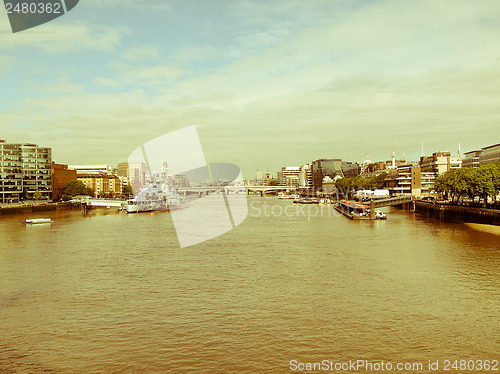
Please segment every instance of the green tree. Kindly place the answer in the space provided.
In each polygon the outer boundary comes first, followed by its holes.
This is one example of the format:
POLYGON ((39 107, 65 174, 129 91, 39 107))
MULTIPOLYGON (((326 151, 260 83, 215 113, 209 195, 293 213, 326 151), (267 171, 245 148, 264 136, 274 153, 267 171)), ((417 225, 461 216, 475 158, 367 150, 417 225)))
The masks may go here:
POLYGON ((63 194, 70 195, 68 196, 84 195, 94 196, 94 192, 91 188, 84 186, 86 185, 82 182, 77 180, 72 180, 66 182, 63 187, 63 194))
POLYGON ((89 196, 94 197, 95 194, 93 189, 89 187, 86 187, 84 191, 83 195, 85 195, 89 196))
POLYGON ((44 196, 43 195, 40 191, 36 190, 33 195, 33 199, 38 200, 43 199, 44 196))
POLYGON ((133 195, 133 190, 131 185, 127 185, 123 187, 123 195, 129 197, 133 195))
POLYGON ((434 187, 436 191, 441 192, 448 194, 451 198, 453 204, 456 192, 455 182, 456 178, 456 169, 452 169, 440 175, 435 179, 434 183, 434 187))
POLYGON ((370 179, 369 180, 368 185, 374 188, 379 189, 383 188, 385 185, 385 180, 387 177, 387 172, 382 172, 382 173, 370 179))
POLYGON ((499 171, 495 164, 491 164, 482 165, 475 170, 476 176, 476 191, 479 196, 483 198, 484 206, 486 206, 488 197, 495 199, 499 191, 497 187, 498 180, 499 176, 498 175, 499 171))

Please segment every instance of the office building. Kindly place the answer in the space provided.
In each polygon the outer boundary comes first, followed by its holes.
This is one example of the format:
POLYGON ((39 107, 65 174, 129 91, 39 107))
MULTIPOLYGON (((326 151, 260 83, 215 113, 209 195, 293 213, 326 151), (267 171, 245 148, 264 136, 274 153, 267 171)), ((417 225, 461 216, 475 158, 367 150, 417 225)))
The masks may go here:
POLYGON ((146 184, 147 182, 147 168, 145 162, 138 162, 130 163, 118 163, 118 176, 128 178, 128 180, 133 189, 134 195, 137 195, 146 184))
POLYGON ((52 197, 51 197, 53 201, 59 200, 62 196, 65 183, 72 180, 77 180, 77 171, 73 169, 69 169, 68 165, 58 164, 52 161, 52 197))
POLYGON ((11 203, 18 202, 25 198, 32 198, 34 194, 38 191, 44 199, 50 199, 52 190, 52 176, 51 169, 52 157, 51 148, 41 147, 35 144, 25 143, 8 143, 4 140, 0 140, 0 202, 11 203))
POLYGON ((479 156, 479 166, 487 164, 491 164, 496 162, 500 160, 500 143, 493 145, 481 148, 481 153, 479 156))
POLYGON ((0 140, 0 203, 11 203, 18 202, 21 200, 23 192, 23 187, 22 154, 20 146, 17 144, 7 144, 4 140, 0 140))
POLYGON ((300 167, 282 167, 280 171, 278 171, 278 181, 279 185, 284 186, 294 186, 298 187, 299 183, 300 167))
POLYGON ((430 172, 434 173, 435 177, 439 176, 449 170, 453 169, 457 169, 461 167, 462 161, 461 156, 451 156, 450 152, 444 151, 446 152, 436 152, 431 155, 433 156, 422 156, 420 159, 420 166, 423 172, 430 172))
POLYGON ((311 166, 310 164, 300 165, 299 180, 299 187, 304 188, 311 188, 313 184, 312 183, 312 175, 311 166))
POLYGON ((79 174, 113 174, 113 167, 108 165, 68 165, 68 169, 70 169, 74 170, 79 174))
POLYGON ((22 155, 23 183, 23 195, 27 198, 32 198, 34 193, 38 191, 41 193, 44 199, 50 199, 52 191, 52 178, 51 174, 52 162, 52 155, 51 148, 41 147, 35 144, 24 143, 20 145, 22 155))
POLYGON ((91 174, 77 174, 77 180, 82 181, 87 188, 91 188, 94 192, 94 197, 99 198, 112 198, 119 197, 123 196, 123 187, 122 180, 118 176, 110 174, 105 174, 103 173, 99 174, 93 173, 91 174))
POLYGON ((329 176, 333 181, 338 176, 343 177, 342 167, 342 163, 341 159, 320 159, 312 162, 311 167, 312 184, 314 189, 321 189, 323 180, 325 176, 329 176))
POLYGON ((420 166, 416 163, 409 163, 404 165, 399 165, 395 171, 391 171, 387 178, 385 180, 385 186, 389 191, 391 195, 406 195, 419 196, 430 193, 434 187, 434 178, 435 180, 434 172, 423 172, 420 166))
POLYGON ((479 158, 482 152, 482 150, 476 150, 467 152, 464 153, 464 157, 462 160, 462 167, 468 167, 475 168, 479 167, 479 158))
POLYGON ((355 177, 359 175, 361 171, 361 166, 356 163, 357 162, 352 162, 342 161, 342 173, 345 178, 350 178, 355 177))

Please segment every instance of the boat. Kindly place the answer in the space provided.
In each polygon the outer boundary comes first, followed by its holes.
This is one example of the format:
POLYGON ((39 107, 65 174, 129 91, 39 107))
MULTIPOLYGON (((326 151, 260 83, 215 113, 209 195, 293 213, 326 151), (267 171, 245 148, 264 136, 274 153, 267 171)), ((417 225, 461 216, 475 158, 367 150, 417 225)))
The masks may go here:
POLYGON ((133 213, 157 211, 167 211, 181 209, 189 207, 189 202, 186 197, 182 196, 175 190, 169 187, 165 184, 151 184, 144 187, 135 198, 127 200, 127 205, 126 209, 127 213, 133 213))
POLYGON ((318 199, 308 198, 300 198, 302 199, 294 200, 294 203, 305 204, 319 204, 319 200, 318 199))
POLYGON ((363 202, 341 200, 334 205, 334 209, 348 218, 354 220, 383 220, 387 219, 386 214, 379 210, 375 210, 373 216, 371 215, 371 211, 368 206, 362 203, 363 202))
POLYGON ((36 224, 51 223, 53 222, 52 219, 48 218, 37 218, 35 219, 27 219, 25 220, 25 224, 36 224))
POLYGON ((137 196, 132 199, 127 200, 127 213, 150 212, 156 210, 166 210, 166 206, 163 191, 161 185, 155 184, 150 184, 141 189, 137 196))

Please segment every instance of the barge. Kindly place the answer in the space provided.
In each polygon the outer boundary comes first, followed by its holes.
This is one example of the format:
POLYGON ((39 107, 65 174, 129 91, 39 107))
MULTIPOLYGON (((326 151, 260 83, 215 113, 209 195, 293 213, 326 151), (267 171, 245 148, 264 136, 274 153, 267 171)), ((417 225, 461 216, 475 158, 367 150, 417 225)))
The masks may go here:
POLYGON ((335 204, 334 209, 348 218, 352 220, 374 220, 378 219, 380 220, 387 219, 387 216, 383 212, 374 210, 373 201, 370 203, 370 207, 362 203, 355 201, 341 200, 335 204))

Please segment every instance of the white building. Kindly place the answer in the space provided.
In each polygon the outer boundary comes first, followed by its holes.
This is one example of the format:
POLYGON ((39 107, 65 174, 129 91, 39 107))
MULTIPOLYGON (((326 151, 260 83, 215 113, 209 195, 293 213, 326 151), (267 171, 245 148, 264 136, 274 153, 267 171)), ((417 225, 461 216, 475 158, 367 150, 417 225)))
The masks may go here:
POLYGON ((75 170, 77 171, 77 174, 112 174, 113 170, 112 166, 106 165, 68 165, 68 169, 75 170))
POLYGON ((278 180, 280 185, 285 186, 299 186, 300 167, 282 167, 282 168, 278 173, 278 180))

